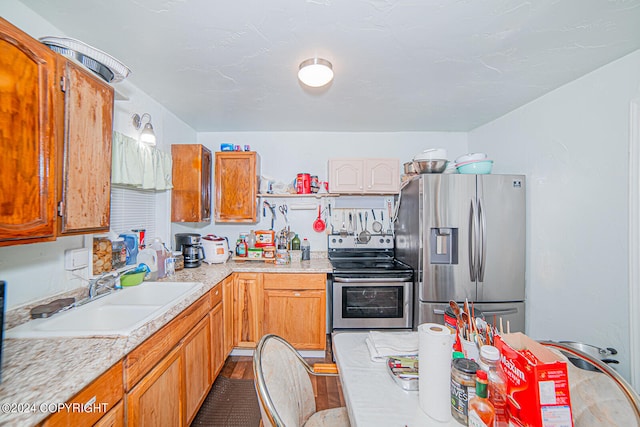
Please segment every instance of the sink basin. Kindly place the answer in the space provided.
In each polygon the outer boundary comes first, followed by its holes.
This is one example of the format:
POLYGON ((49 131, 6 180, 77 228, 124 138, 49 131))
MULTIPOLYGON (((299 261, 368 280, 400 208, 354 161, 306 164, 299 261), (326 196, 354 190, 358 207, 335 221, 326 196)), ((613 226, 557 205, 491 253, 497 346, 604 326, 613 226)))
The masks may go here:
POLYGON ((197 282, 145 282, 140 285, 120 290, 80 306, 58 314, 46 319, 35 319, 4 332, 6 338, 78 337, 87 336, 127 336, 151 320, 163 314, 197 290, 201 288, 202 284, 197 282))

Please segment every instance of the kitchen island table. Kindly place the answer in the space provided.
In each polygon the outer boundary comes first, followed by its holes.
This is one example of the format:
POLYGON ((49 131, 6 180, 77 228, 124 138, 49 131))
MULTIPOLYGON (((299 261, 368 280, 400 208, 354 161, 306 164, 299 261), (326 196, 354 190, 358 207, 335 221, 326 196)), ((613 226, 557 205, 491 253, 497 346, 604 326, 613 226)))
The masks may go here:
POLYGON ((447 422, 441 422, 429 417, 419 406, 418 391, 408 391, 401 388, 390 376, 384 362, 375 362, 371 360, 369 351, 365 342, 368 332, 338 332, 332 336, 333 349, 339 373, 345 401, 352 427, 411 427, 415 426, 428 427, 460 427, 459 423, 452 418, 447 422))

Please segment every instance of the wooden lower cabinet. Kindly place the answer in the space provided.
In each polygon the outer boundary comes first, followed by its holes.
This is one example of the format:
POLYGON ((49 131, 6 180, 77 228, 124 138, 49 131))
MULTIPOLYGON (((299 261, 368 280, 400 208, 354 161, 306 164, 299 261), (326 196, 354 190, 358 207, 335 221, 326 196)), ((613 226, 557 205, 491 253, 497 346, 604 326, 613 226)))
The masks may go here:
POLYGON ((123 385, 122 381, 123 369, 123 363, 120 361, 113 366, 66 403, 91 406, 97 409, 90 411, 66 410, 54 413, 43 422, 41 426, 88 426, 92 425, 108 414, 123 397, 123 385))
POLYGON ((262 333, 266 334, 271 333, 279 335, 288 341, 297 349, 325 349, 326 345, 326 274, 271 274, 265 273, 262 280, 263 288, 263 312, 262 333))
POLYGON ((219 303, 214 307, 209 316, 210 317, 211 333, 211 362, 212 382, 222 369, 227 355, 224 345, 224 315, 223 304, 219 303))
POLYGON ((235 345, 234 334, 234 315, 233 317, 234 309, 234 274, 224 279, 222 283, 222 290, 223 294, 222 298, 223 310, 223 320, 224 324, 223 329, 223 351, 225 358, 229 355, 235 345))
POLYGON ((255 348, 262 335, 261 321, 262 317, 261 308, 262 278, 262 273, 239 273, 235 275, 234 284, 234 311, 233 315, 234 339, 234 345, 238 347, 255 348))
POLYGON ((226 357, 223 353, 223 290, 220 283, 135 349, 127 356, 124 380, 125 390, 129 390, 125 396, 126 406, 126 426, 183 426, 191 423, 208 394, 218 372, 220 371, 226 357))
POLYGON ((94 423, 94 427, 124 427, 125 423, 124 410, 124 403, 121 401, 116 405, 95 424, 94 423))
POLYGON ((194 329, 189 334, 185 339, 182 346, 183 350, 185 381, 185 399, 186 425, 189 425, 195 416, 200 406, 206 397, 212 384, 211 355, 211 332, 210 315, 202 319, 194 329))
POLYGON ((176 347, 137 384, 127 395, 127 424, 131 426, 157 426, 176 427, 184 425, 183 409, 184 405, 184 373, 182 351, 182 347, 176 347))

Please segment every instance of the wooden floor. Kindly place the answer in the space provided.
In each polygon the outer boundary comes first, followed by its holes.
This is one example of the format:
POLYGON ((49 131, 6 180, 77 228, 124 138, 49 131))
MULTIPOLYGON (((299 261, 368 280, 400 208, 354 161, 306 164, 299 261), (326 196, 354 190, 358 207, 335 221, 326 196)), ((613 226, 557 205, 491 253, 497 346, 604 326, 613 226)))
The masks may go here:
MULTIPOLYGON (((345 406, 339 379, 337 376, 310 376, 316 397, 316 411, 345 406)), ((252 363, 252 357, 248 356, 229 356, 226 360, 220 375, 234 379, 254 379, 252 363)), ((329 344, 324 358, 307 358, 305 359, 311 366, 315 363, 333 363, 329 344)))

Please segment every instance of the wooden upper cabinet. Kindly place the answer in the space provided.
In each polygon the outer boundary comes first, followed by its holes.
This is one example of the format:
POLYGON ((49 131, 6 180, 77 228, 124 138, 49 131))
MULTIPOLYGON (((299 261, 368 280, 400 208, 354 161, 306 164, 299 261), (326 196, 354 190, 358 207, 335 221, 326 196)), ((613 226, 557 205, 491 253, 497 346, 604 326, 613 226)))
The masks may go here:
POLYGON ((110 218, 112 140, 114 93, 113 88, 90 72, 70 61, 60 56, 61 89, 64 96, 59 99, 64 103, 56 110, 64 112, 64 125, 58 128, 63 131, 64 151, 61 168, 63 172, 60 176, 61 202, 59 209, 62 218, 60 222, 60 234, 74 234, 109 230, 110 218))
POLYGON ((171 217, 171 222, 206 222, 211 221, 211 176, 212 164, 211 151, 200 144, 177 144, 172 146, 172 177, 173 183, 171 217))
POLYGON ((215 152, 215 222, 224 222, 253 223, 257 222, 257 197, 258 191, 259 157, 256 152, 215 152))
POLYGON ((1 148, 0 161, 0 246, 50 240, 55 240, 56 190, 55 164, 57 157, 57 148, 54 133, 53 101, 56 88, 56 55, 49 48, 33 39, 0 17, 0 130, 0 144, 1 148))

